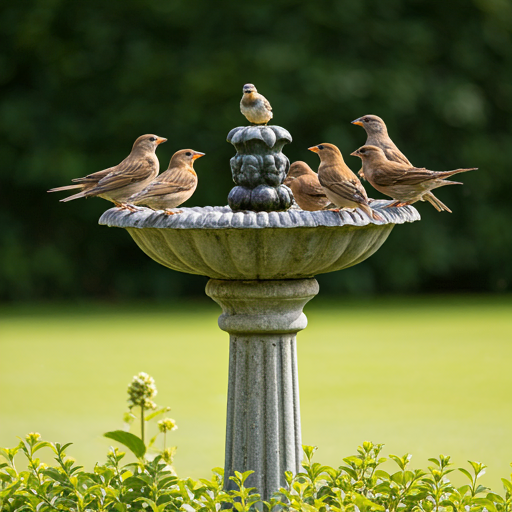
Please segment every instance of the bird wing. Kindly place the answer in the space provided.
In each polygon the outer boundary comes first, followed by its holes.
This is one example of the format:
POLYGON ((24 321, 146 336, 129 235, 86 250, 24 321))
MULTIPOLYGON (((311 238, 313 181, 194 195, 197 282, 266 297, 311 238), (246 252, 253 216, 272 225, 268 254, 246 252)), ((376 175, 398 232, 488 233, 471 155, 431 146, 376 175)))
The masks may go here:
POLYGON ((108 174, 99 181, 97 185, 86 193, 101 194, 112 190, 116 190, 137 182, 143 181, 151 177, 156 168, 156 163, 154 159, 150 158, 128 158, 115 167, 114 171, 108 174))
POLYGON ((385 167, 380 167, 374 175, 373 181, 379 186, 408 185, 417 185, 433 179, 438 178, 436 171, 432 171, 425 168, 405 167, 398 167, 390 165, 385 167))
POLYGON ((99 182, 103 178, 116 170, 116 167, 112 167, 88 175, 84 177, 72 179, 72 183, 73 182, 84 184, 94 184, 99 182))
POLYGON ((391 147, 387 148, 383 148, 385 155, 388 160, 400 163, 407 165, 412 166, 411 162, 407 159, 403 153, 395 147, 393 148, 391 147))
POLYGON ((167 171, 161 174, 158 179, 152 182, 143 190, 132 197, 138 201, 150 197, 179 193, 193 190, 197 185, 197 179, 195 175, 188 171, 176 173, 174 169, 172 172, 167 171))
POLYGON ((373 145, 379 147, 384 151, 386 158, 390 161, 395 162, 413 167, 412 163, 406 157, 398 148, 388 135, 378 134, 367 138, 366 145, 373 145))
POLYGON ((344 178, 337 174, 331 176, 330 173, 322 173, 319 178, 321 185, 336 194, 351 201, 358 203, 367 203, 367 196, 364 188, 356 177, 355 178, 344 178))
POLYGON ((270 102, 264 97, 262 97, 264 105, 267 110, 272 111, 272 108, 270 102))
POLYGON ((302 190, 309 195, 315 197, 325 197, 325 193, 316 176, 304 176, 300 178, 304 186, 302 190))

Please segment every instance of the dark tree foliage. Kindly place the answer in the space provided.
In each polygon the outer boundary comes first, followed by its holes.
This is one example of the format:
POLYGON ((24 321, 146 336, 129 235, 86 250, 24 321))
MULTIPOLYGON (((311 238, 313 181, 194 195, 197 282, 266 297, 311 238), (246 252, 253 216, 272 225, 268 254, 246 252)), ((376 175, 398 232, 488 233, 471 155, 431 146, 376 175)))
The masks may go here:
MULTIPOLYGON (((427 203, 416 204, 424 220, 416 224, 397 227, 381 250, 363 265, 321 279, 324 292, 503 291, 512 288, 512 206, 512 3, 506 0, 327 0, 323 2, 280 0, 250 2, 181 0, 146 1, 50 0, 19 0, 2 4, 0 20, 0 179, 0 300, 93 297, 163 297, 201 293, 206 279, 165 270, 145 256, 123 230, 97 226, 97 219, 110 204, 100 199, 79 200, 64 204, 57 201, 64 195, 46 194, 47 188, 67 184, 72 179, 116 164, 127 155, 136 136, 152 132, 170 139, 157 150, 163 170, 176 149, 191 148, 208 154, 196 164, 200 187, 187 205, 224 205, 232 183, 228 161, 235 151, 224 139, 231 128, 246 123, 238 109, 244 82, 252 82, 273 103, 274 122, 290 130, 295 141, 284 149, 291 161, 302 159, 317 167, 317 157, 305 148, 323 142, 337 143, 353 171, 359 169, 361 162, 348 154, 366 141, 363 130, 349 122, 369 112, 383 117, 395 142, 415 165, 438 170, 477 166, 480 170, 462 175, 464 186, 440 188, 438 195, 455 213, 438 213, 427 203)), ((381 197, 379 193, 368 187, 370 196, 381 197)))

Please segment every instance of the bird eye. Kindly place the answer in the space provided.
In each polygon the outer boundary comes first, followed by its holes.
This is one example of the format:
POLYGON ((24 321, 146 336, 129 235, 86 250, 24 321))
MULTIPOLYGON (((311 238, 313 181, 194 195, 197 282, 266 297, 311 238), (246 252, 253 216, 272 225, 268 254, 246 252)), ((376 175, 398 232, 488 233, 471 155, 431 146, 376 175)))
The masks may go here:
POLYGON ((193 154, 190 152, 186 152, 186 156, 190 156, 193 154))
POLYGON ((150 139, 149 140, 153 142, 157 140, 156 137, 150 137, 150 139))
POLYGON ((323 150, 324 148, 324 146, 323 145, 319 145, 316 147, 320 150, 323 150))
POLYGON ((367 118, 363 118, 363 122, 369 122, 369 119, 367 118))
POLYGON ((366 150, 363 148, 364 149, 360 149, 360 153, 364 154, 365 152, 366 154, 366 150))

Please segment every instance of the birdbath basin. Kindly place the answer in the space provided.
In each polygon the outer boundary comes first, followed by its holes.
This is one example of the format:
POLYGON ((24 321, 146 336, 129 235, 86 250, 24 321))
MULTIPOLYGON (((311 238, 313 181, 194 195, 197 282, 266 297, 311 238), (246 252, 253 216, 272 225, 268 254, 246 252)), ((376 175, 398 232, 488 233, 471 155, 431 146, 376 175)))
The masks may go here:
POLYGON ((375 221, 359 211, 326 211, 308 212, 296 209, 279 212, 232 211, 230 207, 182 208, 180 215, 170 215, 145 208, 133 212, 116 208, 105 211, 99 224, 126 229, 140 248, 155 261, 173 270, 210 277, 205 292, 223 308, 218 325, 230 334, 230 354, 226 437, 225 488, 232 489, 235 484, 228 478, 236 471, 254 470, 246 485, 256 487, 265 501, 285 483, 284 471, 299 472, 302 454, 296 345, 296 333, 308 325, 302 307, 319 292, 315 275, 339 270, 358 264, 376 252, 386 239, 395 225, 420 220, 415 207, 385 208, 389 201, 374 201, 371 205, 386 221, 375 221))
POLYGON ((229 206, 184 208, 179 215, 169 215, 141 207, 135 212, 114 208, 105 212, 99 220, 102 225, 125 228, 143 251, 158 263, 177 271, 207 276, 213 279, 236 280, 274 280, 311 278, 315 275, 344 269, 363 261, 376 252, 386 239, 395 225, 420 220, 417 210, 411 206, 399 208, 382 208, 390 201, 373 201, 372 205, 387 222, 377 222, 359 211, 323 211, 309 212, 298 209, 291 209, 285 212, 257 212, 247 211, 233 212, 229 206))

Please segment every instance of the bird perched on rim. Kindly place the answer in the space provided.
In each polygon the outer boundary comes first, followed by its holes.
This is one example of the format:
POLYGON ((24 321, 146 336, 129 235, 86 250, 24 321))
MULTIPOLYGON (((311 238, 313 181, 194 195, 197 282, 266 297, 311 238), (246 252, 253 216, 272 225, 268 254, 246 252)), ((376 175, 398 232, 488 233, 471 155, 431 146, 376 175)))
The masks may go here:
POLYGON ((387 159, 384 151, 379 147, 371 145, 365 145, 350 154, 361 158, 363 165, 363 171, 367 179, 375 189, 391 197, 396 201, 389 206, 405 206, 420 200, 427 200, 439 211, 445 210, 451 213, 451 210, 432 194, 431 190, 447 185, 462 184, 461 182, 448 181, 444 179, 458 173, 476 170, 478 168, 468 168, 442 172, 431 171, 425 168, 417 168, 409 164, 391 161, 387 159))
POLYGON ((155 152, 158 145, 168 140, 149 133, 137 138, 129 155, 118 165, 86 176, 82 178, 72 179, 76 184, 51 189, 47 192, 54 192, 67 190, 80 189, 78 193, 59 200, 65 202, 84 197, 100 197, 112 202, 117 206, 125 206, 125 201, 133 194, 141 190, 157 176, 159 171, 159 162, 155 152))
POLYGON ((257 125, 265 125, 273 118, 272 107, 266 98, 262 95, 258 93, 256 87, 252 84, 245 84, 243 87, 243 95, 240 104, 241 113, 245 116, 250 123, 257 125))
POLYGON ((295 199, 300 208, 307 211, 316 211, 324 209, 331 204, 324 191, 319 181, 318 176, 309 166, 308 164, 302 161, 292 163, 285 180, 284 185, 288 186, 292 191, 295 199))
POLYGON ((339 211, 340 208, 358 208, 364 211, 369 217, 381 221, 385 220, 368 205, 368 197, 364 188, 360 181, 345 163, 340 151, 335 145, 328 143, 323 143, 307 149, 318 154, 321 161, 318 171, 318 179, 328 199, 339 208, 334 211, 339 211))
POLYGON ((205 155, 204 154, 190 149, 184 149, 176 152, 172 157, 167 170, 161 174, 145 188, 127 199, 128 205, 145 205, 155 210, 164 209, 166 214, 170 215, 182 212, 175 212, 167 211, 167 209, 174 208, 180 205, 191 197, 196 189, 198 181, 196 172, 194 170, 193 165, 195 160, 205 155))
POLYGON ((379 147, 384 151, 385 155, 388 160, 413 166, 407 158, 396 146, 389 136, 386 125, 382 119, 375 115, 365 115, 353 121, 351 123, 363 127, 367 134, 367 139, 365 145, 371 145, 379 147))

